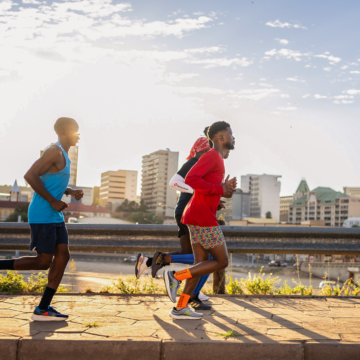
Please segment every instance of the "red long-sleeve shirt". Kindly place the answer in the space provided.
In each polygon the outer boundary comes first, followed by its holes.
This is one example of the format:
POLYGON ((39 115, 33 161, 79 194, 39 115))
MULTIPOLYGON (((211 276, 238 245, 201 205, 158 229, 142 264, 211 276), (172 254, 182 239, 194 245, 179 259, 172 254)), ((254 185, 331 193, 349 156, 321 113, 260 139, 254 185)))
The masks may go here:
POLYGON ((217 208, 223 191, 221 184, 223 182, 225 174, 224 160, 215 149, 212 149, 204 154, 194 166, 190 170, 185 179, 185 183, 192 187, 194 190, 194 194, 184 210, 181 222, 187 225, 197 225, 203 227, 218 226, 216 215, 217 208))

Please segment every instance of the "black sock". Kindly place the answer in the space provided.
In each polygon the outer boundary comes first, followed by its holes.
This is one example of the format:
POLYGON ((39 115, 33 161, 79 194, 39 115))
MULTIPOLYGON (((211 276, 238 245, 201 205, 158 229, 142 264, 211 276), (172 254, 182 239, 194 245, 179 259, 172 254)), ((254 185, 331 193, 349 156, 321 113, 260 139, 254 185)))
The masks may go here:
POLYGON ((0 270, 14 270, 14 264, 15 260, 1 260, 0 263, 0 270))
POLYGON ((148 258, 147 262, 146 263, 147 267, 153 266, 152 265, 153 258, 148 258))
POLYGON ((53 288, 46 287, 45 291, 39 305, 40 310, 44 310, 48 309, 49 306, 55 293, 56 293, 56 290, 52 289, 53 288))

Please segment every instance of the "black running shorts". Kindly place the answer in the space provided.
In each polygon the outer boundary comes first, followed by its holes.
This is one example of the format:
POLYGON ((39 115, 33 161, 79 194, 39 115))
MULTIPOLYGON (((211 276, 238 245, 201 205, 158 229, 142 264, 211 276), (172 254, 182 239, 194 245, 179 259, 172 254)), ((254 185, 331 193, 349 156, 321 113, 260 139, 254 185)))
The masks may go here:
POLYGON ((31 232, 31 236, 30 251, 35 250, 39 253, 50 254, 55 254, 56 245, 61 244, 68 244, 68 235, 66 227, 64 222, 62 223, 35 224, 30 224, 31 232))
POLYGON ((178 236, 179 238, 184 235, 188 235, 190 239, 190 237, 189 230, 187 226, 182 223, 181 222, 182 215, 178 215, 174 217, 178 226, 178 236))

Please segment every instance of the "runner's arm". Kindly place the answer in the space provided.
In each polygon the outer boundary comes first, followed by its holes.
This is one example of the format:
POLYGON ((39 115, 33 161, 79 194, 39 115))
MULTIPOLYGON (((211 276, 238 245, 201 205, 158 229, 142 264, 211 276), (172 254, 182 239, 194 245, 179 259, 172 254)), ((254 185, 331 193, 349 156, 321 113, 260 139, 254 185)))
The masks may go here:
POLYGON ((60 200, 56 200, 46 189, 43 183, 39 177, 45 174, 51 167, 51 166, 58 162, 62 155, 61 151, 58 150, 57 147, 51 147, 44 152, 44 153, 30 168, 24 176, 24 178, 27 182, 33 189, 33 190, 47 201, 53 206, 56 211, 62 211, 68 205, 60 200))
POLYGON ((177 191, 193 194, 194 190, 188 185, 185 183, 185 179, 180 175, 179 174, 175 174, 172 179, 171 179, 169 184, 171 188, 172 188, 177 191))
POLYGON ((191 169, 187 175, 185 179, 185 183, 190 186, 195 190, 205 195, 223 195, 223 189, 222 185, 218 184, 218 185, 208 182, 204 180, 204 176, 208 173, 213 170, 214 165, 214 161, 212 157, 208 153, 203 155, 200 159, 191 169))

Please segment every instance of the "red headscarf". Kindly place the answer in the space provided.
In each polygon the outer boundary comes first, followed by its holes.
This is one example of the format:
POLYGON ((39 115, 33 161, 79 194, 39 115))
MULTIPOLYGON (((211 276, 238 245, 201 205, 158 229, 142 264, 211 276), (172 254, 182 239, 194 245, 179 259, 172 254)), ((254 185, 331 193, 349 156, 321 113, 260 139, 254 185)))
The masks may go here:
POLYGON ((187 161, 188 160, 195 156, 195 154, 204 150, 206 150, 210 149, 208 138, 204 137, 201 137, 197 139, 192 147, 189 156, 187 157, 187 161))

